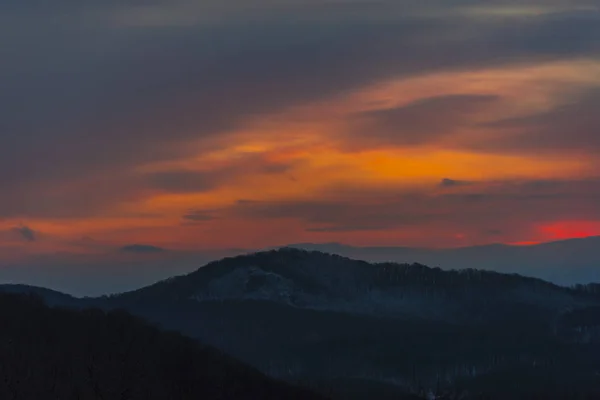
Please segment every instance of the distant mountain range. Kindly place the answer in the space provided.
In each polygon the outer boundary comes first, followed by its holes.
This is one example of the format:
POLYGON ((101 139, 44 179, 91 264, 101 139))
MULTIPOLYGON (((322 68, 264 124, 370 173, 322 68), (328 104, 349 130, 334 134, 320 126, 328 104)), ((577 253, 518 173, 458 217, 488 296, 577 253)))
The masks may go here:
POLYGON ((289 247, 325 252, 373 262, 390 262, 411 263, 416 262, 432 266, 436 266, 446 270, 471 268, 489 270, 506 273, 515 273, 540 278, 561 285, 570 285, 593 282, 600 282, 600 236, 551 242, 534 245, 516 245, 496 244, 458 248, 436 249, 401 247, 356 247, 337 243, 319 244, 306 243, 290 245, 289 247))
MULTIPOLYGON (((258 250, 228 249, 209 251, 180 251, 141 244, 134 244, 115 249, 111 252, 93 255, 70 255, 66 254, 43 257, 32 257, 15 264, 0 264, 0 282, 21 283, 44 287, 79 296, 96 296, 133 290, 172 276, 191 272, 212 260, 251 253, 258 250)), ((581 283, 600 282, 600 237, 591 237, 584 239, 576 239, 530 246, 514 246, 498 244, 451 249, 426 249, 402 247, 357 247, 333 243, 327 244, 294 244, 286 247, 320 251, 372 262, 420 263, 445 270, 470 268, 489 270, 505 273, 515 273, 540 278, 556 284, 568 286, 581 283)), ((273 250, 269 248, 257 251, 273 250)))
MULTIPOLYGON (((74 307, 124 308, 167 329, 176 330, 222 350, 271 376, 311 387, 335 398, 398 398, 409 393, 426 398, 434 393, 446 393, 447 398, 572 398, 576 395, 600 396, 600 285, 592 284, 568 288, 534 278, 474 269, 448 271, 419 264, 369 263, 331 254, 291 247, 213 261, 189 274, 168 279, 140 289, 118 295, 79 299, 38 288, 11 285, 4 288, 16 292, 35 292, 53 304, 74 307)), ((544 248, 552 254, 567 254, 566 248, 588 251, 597 238, 524 248, 490 246, 483 248, 485 255, 496 248, 500 254, 516 254, 520 251, 533 252, 541 258, 544 248)), ((447 254, 475 254, 477 248, 451 250, 447 254)), ((371 251, 384 258, 381 249, 371 251)), ((578 252, 570 253, 576 261, 578 252)))

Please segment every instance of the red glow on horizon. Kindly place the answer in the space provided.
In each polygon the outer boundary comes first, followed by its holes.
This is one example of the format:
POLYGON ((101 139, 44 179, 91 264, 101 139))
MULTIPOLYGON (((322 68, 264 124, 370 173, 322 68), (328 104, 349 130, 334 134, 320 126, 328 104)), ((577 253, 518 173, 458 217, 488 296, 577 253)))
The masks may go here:
POLYGON ((568 221, 564 222, 559 222, 541 226, 540 231, 550 240, 560 240, 567 239, 582 238, 600 235, 600 221, 568 221))
POLYGON ((537 238, 529 240, 513 242, 508 242, 507 245, 518 246, 532 246, 555 241, 585 238, 589 237, 600 236, 600 221, 562 221, 560 222, 554 222, 538 226, 537 230, 539 233, 537 238))

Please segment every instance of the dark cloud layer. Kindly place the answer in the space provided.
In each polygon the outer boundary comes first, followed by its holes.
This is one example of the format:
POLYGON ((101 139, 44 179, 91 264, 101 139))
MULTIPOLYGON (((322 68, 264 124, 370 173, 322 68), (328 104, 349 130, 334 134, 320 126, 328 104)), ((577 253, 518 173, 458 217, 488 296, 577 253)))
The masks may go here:
POLYGON ((311 225, 321 225, 308 229, 312 231, 351 231, 385 229, 416 225, 416 224, 440 218, 440 214, 418 214, 402 208, 399 204, 369 205, 342 199, 326 201, 295 201, 273 202, 254 202, 250 201, 238 202, 237 206, 231 211, 237 215, 254 218, 294 218, 299 219, 311 225))
POLYGON ((370 198, 345 192, 344 196, 321 201, 277 201, 269 202, 247 201, 239 202, 231 209, 224 212, 254 218, 295 218, 307 223, 313 232, 334 232, 404 228, 409 230, 422 228, 443 227, 465 228, 479 231, 486 226, 497 234, 501 231, 497 225, 507 225, 507 229, 524 229, 527 225, 552 221, 559 217, 565 220, 600 220, 600 180, 549 180, 545 181, 505 181, 472 183, 466 187, 454 186, 456 192, 409 194, 391 188, 384 193, 373 193, 370 198))
MULTIPOLYGON (((596 57, 600 54, 600 15, 592 12, 558 12, 509 20, 468 18, 453 11, 456 6, 481 5, 474 1, 432 2, 365 2, 324 6, 308 3, 288 8, 258 3, 250 18, 241 13, 209 23, 180 23, 167 17, 183 3, 160 1, 101 2, 96 4, 75 1, 31 2, 0 0, 0 34, 8 40, 0 51, 0 82, 0 193, 0 216, 80 216, 107 208, 107 204, 134 198, 142 187, 180 191, 205 190, 216 184, 217 170, 198 176, 185 171, 146 177, 124 177, 123 170, 145 163, 173 159, 198 149, 186 143, 202 141, 205 149, 216 148, 228 133, 252 117, 345 92, 392 76, 407 76, 445 70, 468 70, 479 67, 581 56, 596 57), (166 23, 138 24, 135 16, 148 11, 157 6, 166 23), (106 191, 107 181, 106 176, 116 187, 106 191)), ((438 137, 463 122, 462 116, 490 102, 493 98, 470 96, 430 99, 398 109, 377 111, 365 116, 375 125, 368 132, 377 143, 417 143, 438 137)), ((598 148, 594 109, 598 95, 556 112, 499 124, 528 131, 513 141, 499 143, 497 148, 525 149, 540 146, 551 149, 566 147, 581 149, 598 148), (562 136, 567 128, 570 132, 568 141, 562 136)), ((242 2, 210 3, 206 9, 235 10, 242 2)), ((514 6, 522 3, 496 0, 486 6, 514 6)), ((558 1, 539 6, 566 4, 558 1)))

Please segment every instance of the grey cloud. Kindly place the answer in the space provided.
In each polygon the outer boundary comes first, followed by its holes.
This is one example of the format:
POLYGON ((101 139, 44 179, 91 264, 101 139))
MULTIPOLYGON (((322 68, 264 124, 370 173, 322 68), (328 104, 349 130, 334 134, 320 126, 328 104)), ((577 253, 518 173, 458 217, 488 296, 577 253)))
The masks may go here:
POLYGON ((365 204, 338 199, 337 200, 325 201, 247 202, 238 203, 230 212, 236 215, 246 217, 271 218, 297 218, 307 223, 320 226, 307 229, 313 232, 363 230, 371 230, 391 228, 401 226, 413 226, 426 221, 434 220, 442 216, 436 213, 417 214, 412 213, 397 203, 381 204, 365 204))
POLYGON ((37 240, 37 234, 34 230, 27 226, 21 225, 23 226, 12 228, 12 231, 17 234, 24 240, 29 242, 33 242, 37 240))
POLYGON ((420 222, 427 222, 429 219, 423 216, 420 216, 412 218, 401 218, 397 220, 394 219, 387 222, 377 221, 365 221, 361 224, 357 224, 350 222, 340 222, 324 226, 314 227, 305 229, 307 232, 324 233, 334 233, 358 231, 375 231, 383 229, 406 228, 415 227, 420 222))
POLYGON ((600 179, 588 179, 584 180, 552 180, 544 181, 492 182, 475 185, 466 193, 445 194, 437 196, 429 201, 429 206, 444 209, 453 209, 453 216, 467 220, 483 219, 501 221, 505 218, 518 221, 542 222, 559 218, 569 220, 595 220, 600 219, 600 179))
POLYGON ((525 117, 501 120, 488 124, 488 127, 501 132, 509 131, 513 133, 490 138, 484 143, 480 143, 479 146, 493 151, 504 151, 508 150, 518 152, 546 151, 561 153, 568 151, 586 152, 600 150, 600 112, 600 89, 594 89, 581 98, 571 103, 560 106, 550 111, 525 117))
MULTIPOLYGON (((118 201, 135 201, 140 199, 144 196, 143 185, 139 178, 124 171, 108 170, 106 174, 99 175, 91 175, 74 181, 64 182, 49 181, 40 183, 34 187, 28 187, 16 181, 13 190, 3 191, 0 197, 0 217, 15 217, 24 218, 31 217, 54 218, 76 218, 94 215, 105 215, 109 213, 114 216, 125 217, 115 213, 112 206, 118 201)), ((13 175, 19 173, 12 170, 13 175)))
POLYGON ((181 217, 189 223, 195 223, 209 221, 216 219, 215 215, 213 215, 213 213, 207 211, 199 210, 189 210, 189 212, 181 217))
POLYGON ((567 220, 600 220, 600 179, 583 180, 565 180, 547 181, 547 185, 540 185, 540 181, 503 181, 472 183, 464 193, 405 193, 401 190, 390 188, 383 192, 374 192, 368 197, 364 198, 364 189, 346 190, 343 196, 328 195, 329 201, 240 201, 229 209, 222 210, 223 215, 257 218, 296 218, 308 224, 308 230, 315 232, 336 232, 400 228, 413 229, 420 227, 442 226, 459 228, 464 227, 480 232, 490 226, 502 227, 493 229, 507 231, 533 223, 540 223, 560 219, 567 220))
POLYGON ((120 251, 130 253, 137 253, 141 254, 154 253, 160 253, 165 251, 165 249, 155 246, 143 244, 133 244, 131 245, 127 245, 120 248, 120 251))
POLYGON ((173 171, 171 172, 164 172, 154 173, 146 175, 149 185, 155 188, 170 192, 199 192, 211 190, 219 184, 216 175, 210 172, 182 171, 173 171))
POLYGON ((461 180, 457 180, 449 178, 443 178, 439 184, 440 187, 450 188, 455 187, 463 186, 471 184, 472 182, 461 180))
POLYGON ((375 141, 384 144, 417 144, 426 143, 437 139, 442 136, 451 135, 456 129, 469 124, 469 117, 475 112, 489 106, 499 99, 495 95, 467 95, 457 94, 438 97, 426 98, 398 108, 378 110, 361 113, 357 116, 359 120, 359 126, 355 131, 355 135, 363 135, 366 142, 375 141))
POLYGON ((236 200, 235 204, 239 206, 248 205, 260 204, 260 202, 254 200, 248 199, 239 199, 237 200, 236 200))
POLYGON ((261 154, 250 154, 248 155, 243 155, 229 161, 229 163, 220 167, 206 170, 174 170, 157 172, 142 174, 139 178, 146 185, 153 188, 171 192, 178 192, 182 193, 193 192, 201 192, 211 190, 248 175, 257 174, 279 174, 287 171, 293 166, 283 163, 275 163, 268 160, 261 154))
POLYGON ((548 14, 541 18, 530 19, 527 25, 515 26, 516 29, 508 31, 506 36, 499 40, 511 41, 518 37, 522 39, 522 46, 536 52, 543 52, 549 54, 578 55, 589 52, 597 54, 600 47, 600 42, 597 38, 600 31, 598 24, 600 20, 600 10, 595 2, 596 11, 587 11, 556 12, 548 14))
POLYGON ((278 163, 272 163, 270 164, 266 164, 262 166, 261 165, 260 171, 269 174, 277 174, 284 173, 290 171, 292 165, 288 164, 278 163))
POLYGON ((327 227, 323 227, 307 228, 306 230, 307 232, 324 233, 349 232, 350 231, 361 231, 370 230, 374 228, 367 226, 353 225, 349 224, 347 225, 333 226, 327 227))

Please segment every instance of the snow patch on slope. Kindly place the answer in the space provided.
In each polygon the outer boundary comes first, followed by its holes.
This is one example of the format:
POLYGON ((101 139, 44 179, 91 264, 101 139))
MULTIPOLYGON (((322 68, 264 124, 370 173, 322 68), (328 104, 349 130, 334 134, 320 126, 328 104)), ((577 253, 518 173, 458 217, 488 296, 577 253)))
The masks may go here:
POLYGON ((301 286, 290 279, 273 272, 264 270, 254 266, 236 268, 226 274, 211 280, 204 289, 198 291, 192 298, 197 301, 258 300, 269 301, 304 308, 318 310, 324 310, 396 317, 408 314, 417 314, 423 317, 427 312, 435 314, 435 318, 444 318, 445 308, 443 299, 428 299, 416 293, 401 292, 397 290, 381 290, 374 288, 366 288, 352 282, 344 282, 343 290, 334 290, 340 284, 328 282, 326 293, 307 292, 301 286))
POLYGON ((295 290, 293 281, 275 273, 266 271, 265 270, 253 266, 244 268, 237 268, 221 277, 211 280, 208 284, 207 288, 197 293, 194 297, 197 300, 266 300, 287 303, 291 303, 293 294, 295 290))

